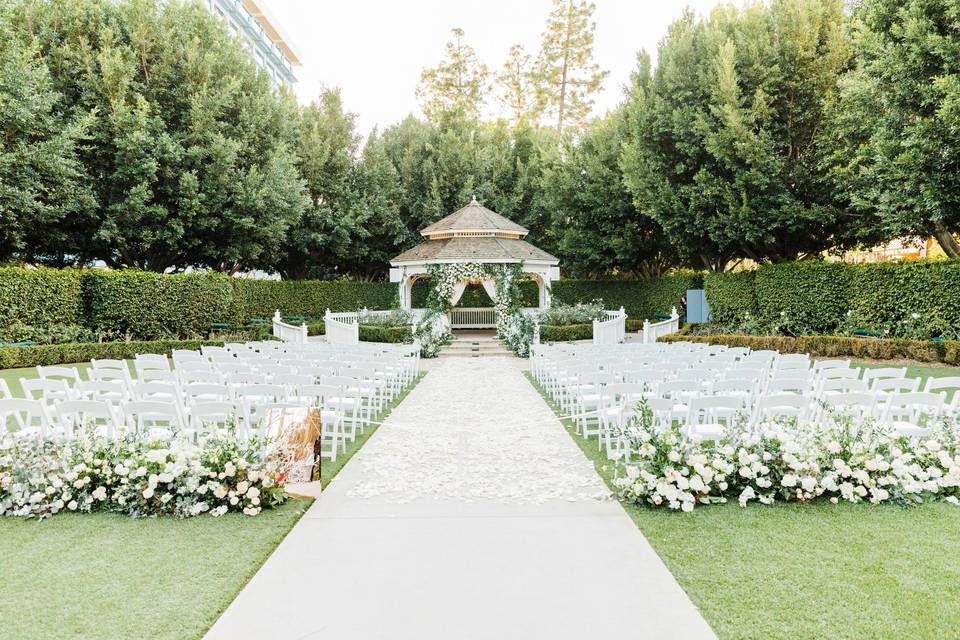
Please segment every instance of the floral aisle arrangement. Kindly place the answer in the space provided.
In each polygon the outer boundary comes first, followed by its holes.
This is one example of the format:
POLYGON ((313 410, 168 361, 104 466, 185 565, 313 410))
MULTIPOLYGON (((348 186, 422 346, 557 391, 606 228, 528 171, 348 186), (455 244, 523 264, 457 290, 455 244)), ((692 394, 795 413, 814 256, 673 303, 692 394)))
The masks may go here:
POLYGON ((421 358, 436 358, 442 347, 450 343, 453 337, 443 314, 433 309, 428 309, 414 328, 413 336, 419 341, 421 358))
POLYGON ((686 436, 677 425, 662 432, 653 428, 650 412, 641 402, 638 414, 621 433, 632 450, 631 461, 621 462, 614 483, 622 500, 689 512, 699 505, 737 500, 742 507, 753 501, 769 505, 779 500, 805 502, 818 499, 853 502, 917 504, 938 498, 960 505, 960 430, 955 420, 941 419, 932 427, 929 436, 921 438, 902 438, 872 420, 856 420, 848 415, 834 415, 826 426, 799 425, 794 421, 778 421, 756 427, 734 426, 720 442, 700 441, 686 436))
POLYGON ((16 438, 8 436, 0 441, 0 515, 41 518, 64 511, 92 512, 105 511, 124 513, 134 517, 161 515, 191 517, 206 513, 217 517, 229 511, 237 511, 252 516, 284 502, 284 479, 277 460, 265 454, 267 443, 259 439, 240 439, 229 435, 213 436, 196 445, 184 437, 150 442, 134 437, 107 439, 83 429, 71 439, 16 438))

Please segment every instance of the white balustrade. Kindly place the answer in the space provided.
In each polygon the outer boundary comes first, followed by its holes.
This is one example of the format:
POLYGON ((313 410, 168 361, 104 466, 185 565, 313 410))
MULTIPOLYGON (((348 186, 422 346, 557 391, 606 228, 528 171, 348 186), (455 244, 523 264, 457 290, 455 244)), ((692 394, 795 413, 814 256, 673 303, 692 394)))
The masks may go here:
POLYGON ((593 344, 600 345, 616 344, 621 343, 625 340, 627 314, 622 306, 619 310, 611 311, 605 311, 606 319, 601 321, 597 320, 593 320, 593 344))
POLYGON ((306 324, 302 324, 298 326, 283 322, 279 310, 276 310, 273 319, 273 335, 284 342, 303 343, 307 343, 308 330, 306 324))
POLYGON ((351 345, 359 343, 359 325, 358 321, 359 314, 355 313, 333 313, 327 308, 324 318, 326 340, 329 344, 338 345, 351 345))
POLYGON ((671 318, 655 323, 650 323, 648 319, 644 321, 643 330, 643 343, 652 343, 657 341, 661 337, 679 331, 679 315, 675 306, 671 311, 671 318))
POLYGON ((496 312, 494 308, 455 308, 450 311, 449 315, 451 328, 456 329, 476 329, 495 328, 497 324, 496 319, 496 312))

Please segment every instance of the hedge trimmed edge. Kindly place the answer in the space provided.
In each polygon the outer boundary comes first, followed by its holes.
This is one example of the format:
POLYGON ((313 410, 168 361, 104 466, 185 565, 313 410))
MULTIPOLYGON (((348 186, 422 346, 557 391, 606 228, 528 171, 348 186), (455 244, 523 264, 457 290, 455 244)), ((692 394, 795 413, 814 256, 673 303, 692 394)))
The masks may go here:
POLYGON ((175 349, 195 350, 204 345, 222 346, 224 341, 208 340, 159 340, 155 341, 129 341, 113 342, 60 344, 0 348, 0 369, 19 368, 86 362, 92 359, 127 359, 139 354, 163 354, 168 355, 175 349))
POLYGON ((960 341, 941 341, 893 339, 858 338, 839 336, 771 336, 725 335, 693 336, 680 332, 661 337, 660 342, 692 342, 735 347, 747 347, 754 350, 774 350, 784 353, 807 353, 815 357, 842 357, 865 358, 880 360, 909 359, 921 362, 940 362, 952 365, 960 365, 960 341))

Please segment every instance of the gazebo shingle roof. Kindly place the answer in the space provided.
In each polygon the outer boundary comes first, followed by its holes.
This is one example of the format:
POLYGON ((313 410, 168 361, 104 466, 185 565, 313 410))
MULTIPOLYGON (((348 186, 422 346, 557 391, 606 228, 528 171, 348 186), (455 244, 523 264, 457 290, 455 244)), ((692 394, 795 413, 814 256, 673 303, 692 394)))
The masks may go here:
POLYGON ((481 205, 474 200, 466 206, 421 230, 421 235, 428 236, 438 233, 472 230, 501 231, 524 236, 529 233, 527 229, 481 205))
POLYGON ((560 262, 557 258, 523 240, 494 237, 453 237, 441 239, 429 240, 405 251, 390 261, 394 263, 409 262, 455 260, 490 260, 508 262, 531 261, 560 262))

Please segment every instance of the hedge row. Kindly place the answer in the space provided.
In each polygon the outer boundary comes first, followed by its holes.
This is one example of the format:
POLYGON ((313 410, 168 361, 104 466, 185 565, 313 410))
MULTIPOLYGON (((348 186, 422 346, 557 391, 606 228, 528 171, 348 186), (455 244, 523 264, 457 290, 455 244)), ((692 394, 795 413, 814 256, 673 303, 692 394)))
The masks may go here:
POLYGON ((336 311, 354 311, 365 307, 369 309, 389 309, 397 306, 398 286, 390 283, 339 281, 288 281, 256 280, 232 278, 235 319, 242 320, 253 317, 269 320, 278 308, 284 314, 304 315, 321 320, 326 310, 336 311))
POLYGON ((540 325, 540 338, 542 342, 563 342, 581 340, 590 340, 593 336, 593 324, 572 324, 570 325, 540 325))
POLYGON ((859 338, 840 336, 778 336, 724 335, 694 336, 676 333, 658 339, 664 342, 677 342, 681 341, 725 345, 733 347, 747 347, 754 350, 774 350, 784 353, 807 353, 812 356, 825 358, 836 357, 864 358, 881 360, 908 359, 924 362, 940 362, 960 366, 960 342, 947 340, 938 342, 926 340, 859 338))
POLYGON ((814 334, 831 333, 842 329, 861 328, 897 336, 921 338, 939 336, 954 337, 960 334, 960 261, 930 261, 895 263, 854 264, 803 261, 764 266, 752 274, 709 274, 704 278, 707 298, 716 321, 725 324, 736 324, 743 321, 746 312, 756 315, 759 322, 779 326, 791 333, 814 334))
POLYGON ((623 306, 630 318, 637 320, 649 319, 653 320, 656 314, 669 313, 674 306, 682 313, 681 299, 685 297, 687 289, 699 288, 702 284, 702 274, 685 271, 646 281, 613 281, 563 280, 553 283, 551 291, 554 302, 573 304, 588 302, 597 299, 602 299, 607 309, 615 309, 623 306))
POLYGON ((138 354, 152 353, 157 354, 169 354, 175 349, 197 349, 204 345, 222 345, 223 341, 209 340, 163 340, 159 341, 133 341, 44 345, 0 348, 0 369, 31 367, 86 362, 92 359, 124 359, 131 358, 138 354))
POLYGON ((412 329, 410 326, 391 326, 365 325, 361 324, 359 327, 359 337, 360 341, 369 342, 394 343, 401 343, 412 342, 413 338, 412 329))
POLYGON ((8 326, 17 322, 26 325, 46 327, 58 325, 76 325, 84 323, 84 306, 81 290, 81 270, 30 269, 6 267, 0 269, 0 325, 8 326))

